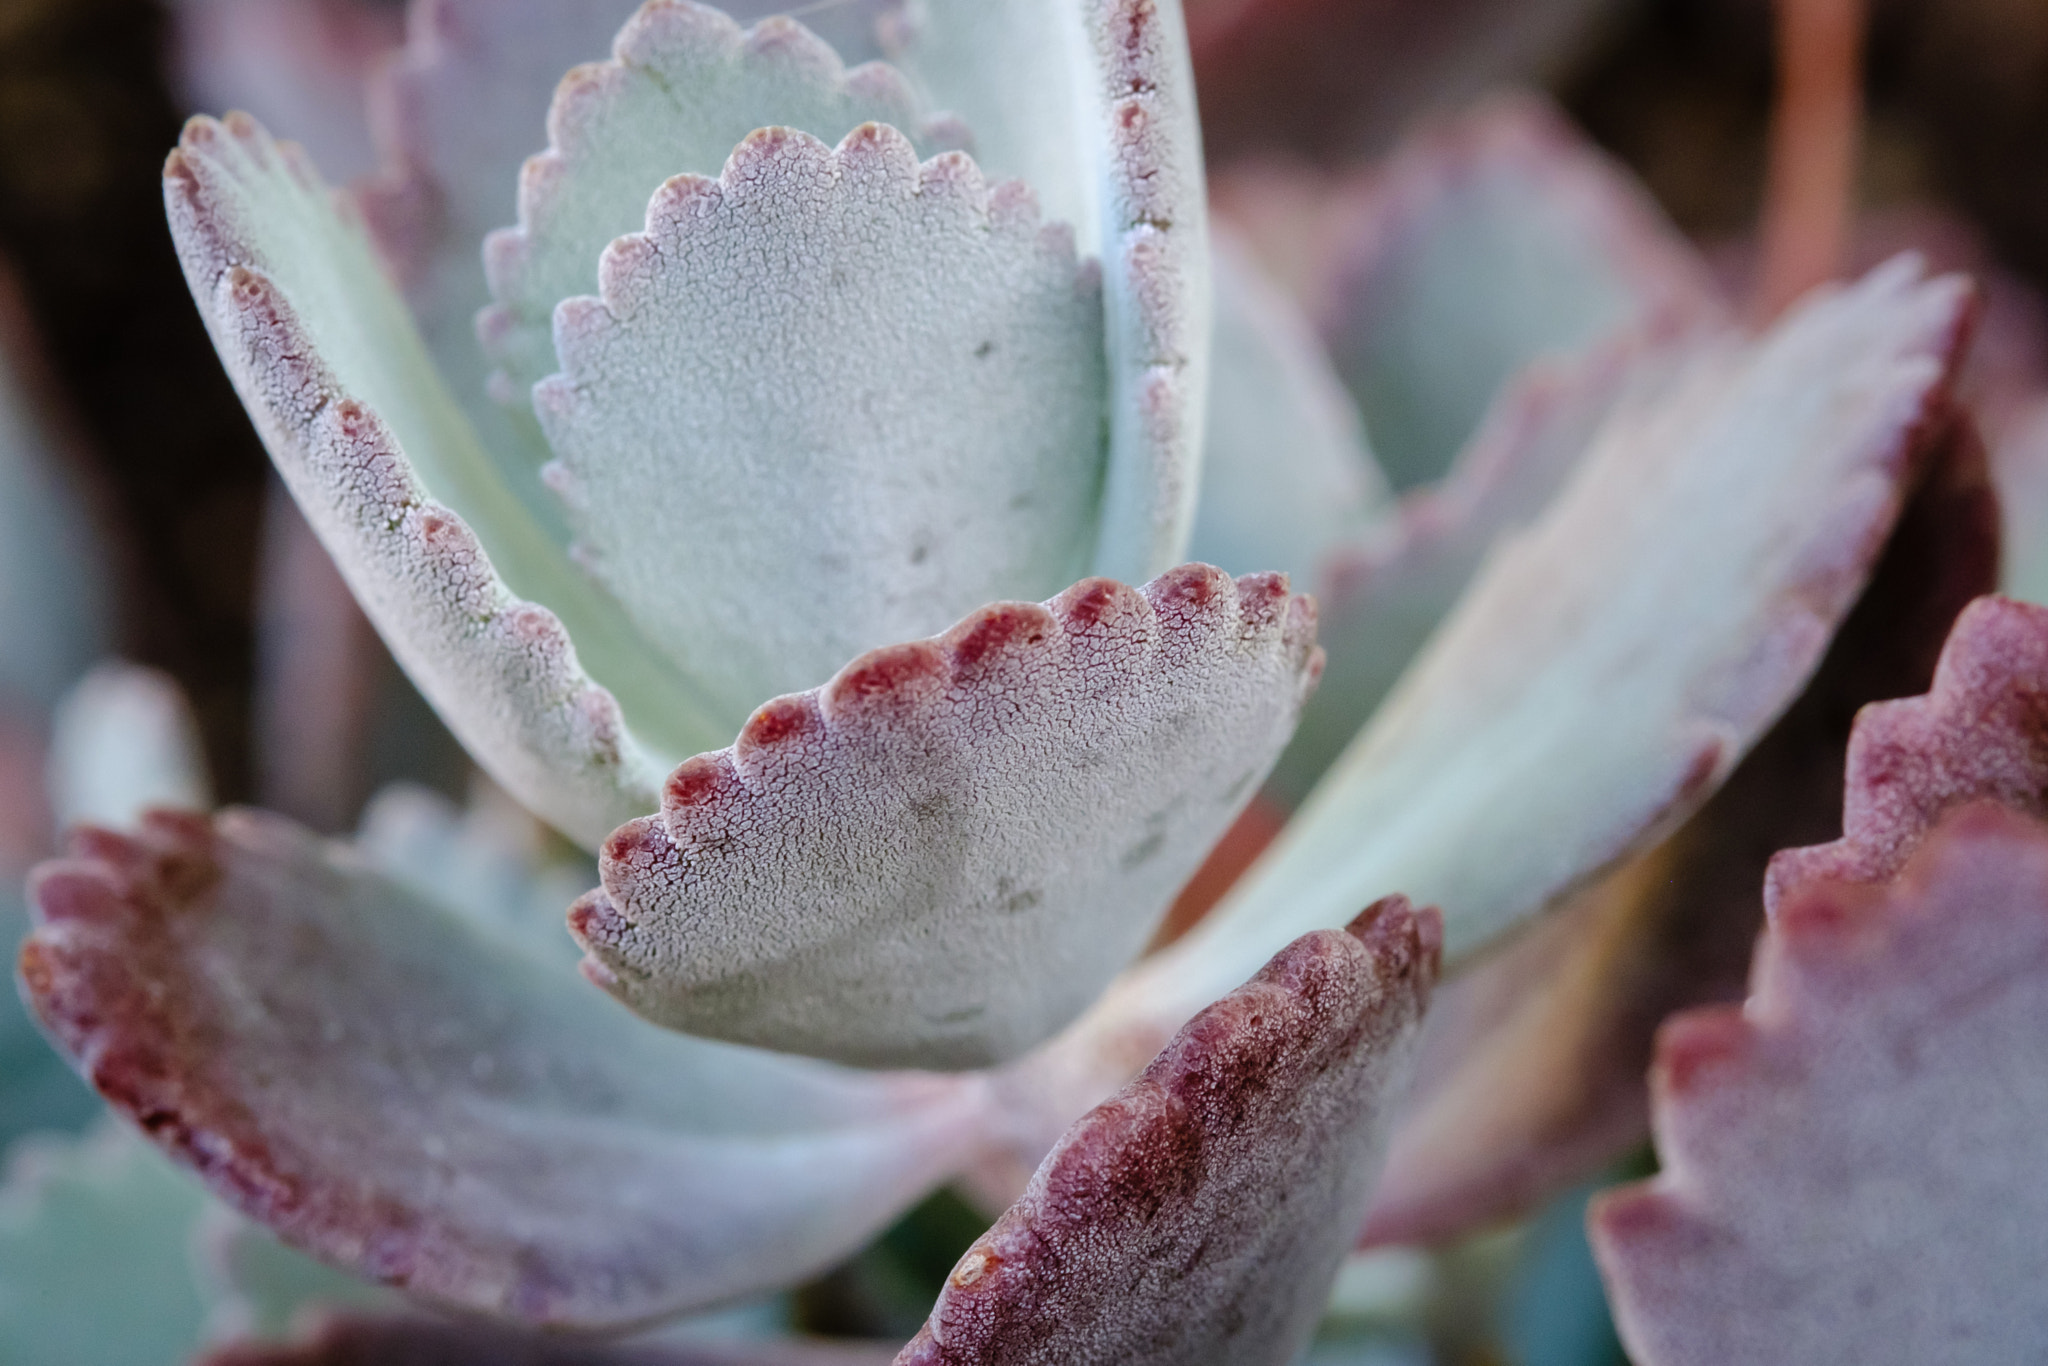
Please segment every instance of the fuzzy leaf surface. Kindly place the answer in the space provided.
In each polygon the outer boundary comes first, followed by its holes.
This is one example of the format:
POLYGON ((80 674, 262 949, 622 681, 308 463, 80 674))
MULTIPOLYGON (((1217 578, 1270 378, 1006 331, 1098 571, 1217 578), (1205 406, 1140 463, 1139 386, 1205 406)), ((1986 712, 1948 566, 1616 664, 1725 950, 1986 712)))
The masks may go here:
POLYGON ((1068 1023, 1143 946, 1176 893, 1256 789, 1318 673, 1312 607, 1275 574, 1232 579, 1210 566, 1186 565, 1140 590, 1089 579, 1043 605, 995 603, 935 639, 886 648, 854 661, 825 687, 763 706, 731 749, 689 760, 669 780, 660 814, 624 825, 603 848, 600 887, 571 911, 571 927, 591 955, 589 974, 642 1015, 689 1032, 871 1065, 966 1066, 1012 1057, 1068 1023))
POLYGON ((1888 884, 1801 880, 1785 889, 1753 970, 1748 1003, 1676 1015, 1661 1032, 1652 1090, 1662 1172, 1650 1182, 1600 1197, 1588 1219, 1625 1343, 1644 1366, 1801 1362, 1928 1366, 2037 1359, 2048 1349, 2048 1310, 2037 1291, 2048 1271, 2048 1206, 2038 1177, 2048 1116, 2048 1065, 2039 1046, 2048 1016, 2048 824, 1992 803, 1969 804, 1942 818, 1888 884))
POLYGON ((1344 931, 1316 931, 1289 945, 1248 982, 1190 1020, 1138 1079, 1075 1124, 1041 1165, 1022 1198, 960 1259, 923 1330, 898 1359, 899 1366, 1281 1366, 1295 1359, 1320 1315, 1350 1238, 1347 1216, 1363 1209, 1437 968, 1440 921, 1396 896, 1369 908, 1344 931))
MULTIPOLYGON (((916 98, 899 75, 879 62, 848 71, 828 44, 793 19, 773 18, 744 30, 721 10, 678 0, 645 6, 628 21, 613 43, 611 60, 577 67, 562 80, 548 114, 548 149, 526 161, 519 174, 519 226, 494 232, 485 244, 486 272, 496 304, 479 319, 479 335, 501 371, 493 381, 505 401, 525 404, 532 385, 558 369, 552 329, 556 304, 597 288, 599 259, 609 243, 643 227, 651 193, 676 174, 716 175, 736 145, 757 129, 783 125, 834 143, 866 121, 890 123, 915 138, 921 134, 916 98)), ((740 292, 748 287, 728 276, 724 283, 740 292)))
POLYGON ((214 818, 158 812, 135 838, 86 828, 71 859, 44 866, 33 890, 40 922, 20 957, 25 991, 47 1030, 108 1100, 234 1207, 323 1259, 448 1306, 541 1324, 619 1327, 798 1280, 857 1247, 958 1161, 978 1122, 975 1087, 936 1079, 861 1076, 652 1031, 522 949, 380 877, 347 853, 271 816, 232 811, 214 818))
POLYGON ((1227 204, 1273 268, 1296 269, 1336 367, 1363 409, 1376 456, 1406 493, 1396 516, 1324 550, 1313 578, 1331 658, 1327 678, 1274 777, 1275 795, 1297 804, 1371 716, 1498 542, 1532 522, 1564 483, 1618 402, 1667 378, 1691 334, 1723 321, 1726 313, 1697 255, 1633 182, 1550 107, 1527 98, 1498 99, 1411 139, 1362 177, 1317 176, 1253 166, 1223 185, 1227 204))
POLYGON ((572 299, 557 312, 556 344, 564 370, 534 390, 536 410, 560 461, 554 483, 570 505, 584 559, 648 636, 734 715, 777 693, 818 684, 859 652, 931 632, 979 604, 1006 597, 1050 595, 1086 567, 1102 465, 1103 368, 1099 296, 1064 230, 1042 228, 1028 193, 1014 184, 990 187, 962 153, 922 163, 902 133, 870 123, 833 149, 804 133, 775 127, 749 135, 716 180, 686 174, 664 184, 648 208, 646 232, 620 239, 604 255, 601 298, 572 299))
POLYGON ((428 354, 507 486, 537 521, 559 540, 564 533, 558 506, 537 477, 549 453, 526 408, 499 403, 488 393, 492 363, 478 344, 476 314, 492 302, 480 248, 488 233, 515 220, 520 165, 546 145, 546 117, 556 85, 573 65, 605 58, 614 35, 639 7, 640 0, 420 0, 408 7, 405 45, 369 85, 370 124, 377 137, 380 171, 351 190, 382 257, 399 279, 428 354))
POLYGON ((1850 742, 1841 838, 1830 843, 1783 851, 1772 860, 1765 887, 1765 908, 1773 913, 1791 887, 1810 881, 1881 883, 1897 873, 1922 839, 1948 809, 1971 801, 1990 801, 2036 815, 2048 815, 2048 608, 1988 596, 1972 604, 1956 621, 1927 695, 1873 705, 1859 714, 1850 742))

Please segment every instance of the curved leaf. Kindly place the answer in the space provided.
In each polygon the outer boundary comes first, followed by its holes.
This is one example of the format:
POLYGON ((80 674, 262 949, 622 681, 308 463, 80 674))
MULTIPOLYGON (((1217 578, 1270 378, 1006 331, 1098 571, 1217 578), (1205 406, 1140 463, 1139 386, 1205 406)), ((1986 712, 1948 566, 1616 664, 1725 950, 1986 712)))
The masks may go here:
POLYGON ((952 153, 921 165, 903 134, 869 123, 833 149, 801 132, 767 128, 746 137, 716 181, 684 175, 665 183, 648 208, 646 232, 621 239, 604 254, 602 298, 569 300, 556 314, 562 372, 534 389, 535 408, 560 461, 550 470, 580 532, 582 557, 645 633, 729 712, 738 715, 765 696, 819 683, 858 652, 927 633, 991 599, 1056 592, 1086 565, 1101 471, 1103 382, 1099 299, 1064 230, 1041 228, 1028 192, 1013 184, 989 189, 970 159, 952 153))
POLYGON ((1272 574, 1233 580, 1208 566, 1186 566, 1137 591, 1102 580, 1085 581, 1043 606, 994 604, 936 639, 879 650, 853 662, 825 687, 762 707, 730 750, 688 760, 669 780, 660 814, 621 827, 602 851, 602 885, 571 912, 572 929, 592 955, 588 973, 638 1012, 690 1032, 869 1064, 963 1066, 1016 1055, 1067 1022, 1140 950, 1178 890, 1255 790, 1317 674, 1312 607, 1272 574))
POLYGON ((234 811, 213 819, 158 812, 135 839, 87 829, 74 859, 44 866, 33 889, 42 921, 20 958, 25 990, 48 1030, 109 1100, 232 1205, 320 1257, 447 1305, 553 1324, 615 1325, 647 1320, 798 1279, 851 1250, 957 1163, 977 1137, 979 1091, 965 1082, 859 1076, 652 1031, 518 948, 377 876, 348 855, 271 816, 234 811))
POLYGON ((1279 1366, 1294 1360, 1319 1317, 1371 1185, 1390 1110, 1405 1081, 1411 1049, 1437 968, 1440 922, 1395 896, 1366 910, 1345 932, 1317 931, 1288 946, 1247 983, 1193 1018, 1136 1081, 1077 1122, 1046 1159, 1017 1203, 959 1260, 924 1329, 898 1359, 899 1366, 993 1366, 997 1363, 1279 1366))
POLYGON ((1628 402, 1648 403, 1666 389, 1704 338, 1702 334, 1626 329, 1577 357, 1533 361, 1508 382, 1444 480, 1409 492, 1381 525, 1326 550, 1315 578, 1319 606, 1330 619, 1328 685, 1305 710, 1302 727, 1277 766, 1270 790, 1290 804, 1303 800, 1377 711, 1486 562, 1489 553, 1540 517, 1608 421, 1628 402))
POLYGON ((1600 1197, 1588 1219, 1625 1342, 1643 1366, 1801 1362, 1936 1365, 2039 1359, 2048 1349, 2048 1306, 2037 1291, 2048 1273, 2047 1206, 2038 1177, 2048 1122, 2048 1067, 2038 1043, 2048 1026, 2048 825, 1984 802, 1945 815, 1889 883, 1855 885, 1804 877, 1786 888, 1760 949, 1747 1004, 1679 1014, 1661 1031, 1652 1088, 1662 1173, 1649 1183, 1600 1197))
POLYGON ((662 766, 642 745, 659 745, 673 758, 717 743, 732 731, 699 705, 618 610, 510 494, 428 360, 398 298, 379 270, 359 225, 336 208, 301 158, 243 117, 194 121, 166 165, 165 199, 187 279, 224 361, 295 499, 394 654, 472 754, 523 801, 575 836, 593 843, 618 822, 652 806, 662 766))
POLYGON ((1333 917, 1368 890, 1405 887, 1445 906, 1447 951, 1456 958, 1493 938, 1702 803, 1805 683, 1888 539, 1966 330, 1970 293, 1953 276, 1926 283, 1905 259, 1849 288, 1816 296, 1756 343, 1708 351, 1655 400, 1624 408, 1602 431, 1567 487, 1526 534, 1498 552, 1398 688, 1228 904, 1182 947, 1188 956, 1263 943, 1333 917))
POLYGON ((381 254, 402 282, 423 344, 507 487, 546 532, 563 535, 559 509, 536 475, 548 456, 544 440, 525 409, 499 403, 488 394, 491 363, 477 342, 475 318, 491 302, 480 247, 490 231, 515 220, 520 165, 546 143, 546 116, 556 84, 574 64, 603 58, 617 29, 638 9, 641 0, 417 0, 409 6, 406 45, 369 86, 371 124, 378 137, 382 168, 352 192, 381 254))
POLYGON ((1692 341, 1727 313, 1699 258, 1632 180, 1547 105, 1527 97, 1499 98, 1411 138, 1382 164, 1345 177, 1254 165, 1222 181, 1226 219, 1241 223, 1272 266, 1298 272, 1297 292, 1318 315, 1335 364, 1362 406, 1377 456, 1383 443, 1394 483, 1410 487, 1396 517, 1332 549, 1313 578, 1331 659, 1325 681, 1275 772, 1274 795, 1297 804, 1370 717, 1497 544, 1541 515, 1617 405, 1666 383, 1692 341))

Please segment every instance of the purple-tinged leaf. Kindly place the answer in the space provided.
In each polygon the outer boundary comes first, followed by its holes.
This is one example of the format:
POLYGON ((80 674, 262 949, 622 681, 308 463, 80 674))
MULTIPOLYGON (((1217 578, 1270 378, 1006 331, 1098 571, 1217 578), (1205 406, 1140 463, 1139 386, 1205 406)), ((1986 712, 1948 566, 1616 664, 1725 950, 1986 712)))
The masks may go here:
POLYGON ((512 495, 438 377, 357 221, 338 209, 299 154, 244 117, 194 121, 166 165, 166 204, 187 279, 222 358, 294 498, 393 653, 473 755, 521 800, 575 836, 593 844, 621 821, 652 808, 664 763, 645 747, 658 745, 668 762, 721 742, 738 722, 711 717, 604 594, 512 495))
POLYGON ((194 1366, 889 1366, 894 1353, 889 1347, 794 1340, 692 1345, 610 1344, 467 1323, 455 1323, 416 1318, 342 1318, 323 1324, 295 1344, 237 1344, 202 1357, 194 1366))
POLYGON ((1525 533, 1501 548, 1388 700, 1202 938, 1246 949, 1332 918, 1367 891, 1401 886, 1444 906, 1448 954, 1475 949, 1697 808, 1802 688, 1867 579, 1915 478, 1970 316, 1968 286, 1952 277, 1926 282, 1908 258, 1841 290, 1821 293, 1755 343, 1724 342, 1697 354, 1658 392, 1621 407, 1602 429, 1564 490, 1525 533))
MULTIPOLYGON (((515 221, 522 162, 547 145, 547 113, 558 84, 573 66, 606 58, 617 32, 641 7, 639 0, 417 0, 410 6, 407 44, 371 87, 372 123, 379 132, 383 169, 355 192, 383 253, 402 279, 429 352, 512 489, 542 523, 560 532, 560 513, 536 474, 547 458, 546 446, 523 403, 509 407, 489 397, 491 362, 476 342, 475 318, 492 300, 479 247, 490 231, 515 221)), ((835 0, 807 18, 851 62, 878 56, 872 26, 892 0, 835 0)), ((769 0, 737 0, 719 7, 742 22, 791 7, 769 0)), ((670 166, 635 187, 639 209, 664 175, 703 167, 670 166)), ((584 265, 595 271, 595 251, 584 265)))
POLYGON ((582 559, 656 646, 734 717, 776 694, 818 684, 858 653, 929 633, 992 599, 1048 596, 1084 573, 1095 538, 1104 406, 1101 298, 1064 228, 1045 228, 1022 185, 987 186, 971 159, 954 152, 920 164, 911 142, 894 128, 866 123, 834 149, 800 131, 767 127, 746 137, 716 180, 685 174, 663 184, 647 208, 647 231, 619 239, 604 254, 601 298, 570 299, 555 313, 562 372, 534 388, 535 409, 559 459, 550 478, 569 505, 582 559))
POLYGON ((1047 1157, 1022 1197, 958 1262, 924 1329, 898 1359, 898 1366, 1109 1366, 1258 1366, 1291 1363, 1314 1327, 1370 1190, 1391 1110, 1406 1078, 1412 1045, 1437 971, 1440 921, 1397 896, 1370 907, 1345 931, 1314 931, 1285 948, 1249 982, 1193 1018, 1137 1080, 1077 1122, 1047 1157))
POLYGON ((690 759, 669 778, 660 813, 622 826, 602 850, 602 884, 571 913, 572 929, 591 954, 590 976, 646 1017, 694 1033, 868 1064, 963 1066, 1014 1056, 1071 1020, 1142 947, 1179 889, 1254 792, 1317 676, 1312 606, 1276 575, 1230 576, 1191 564, 1139 590, 1090 579, 1043 605, 1003 603, 981 609, 939 638, 881 649, 851 663, 825 687, 763 706, 731 749, 690 759))
POLYGON ((970 1081, 860 1075, 652 1031, 538 958, 378 876, 347 853, 273 817, 234 811, 215 818, 157 812, 135 839, 87 828, 72 859, 44 865, 33 888, 41 922, 20 957, 25 991, 49 1033, 112 1104, 234 1206, 312 1254, 437 1302, 544 1324, 619 1325, 645 1321, 797 1280, 851 1251, 966 1156, 981 1126, 979 1091, 970 1081))
POLYGON ((1425 1032, 1412 1099, 1396 1127, 1364 1242, 1429 1242, 1512 1217, 1605 1168, 1648 1137, 1647 1073, 1655 1028, 1676 1009, 1741 997, 1763 912, 1758 889, 1771 856, 1785 845, 1820 838, 1840 824, 1841 778, 1853 715, 1866 702, 1925 691, 1956 614, 1996 581, 1998 508, 1985 480, 1982 452, 1966 419, 1959 419, 1927 481, 1916 494, 1867 589, 1806 690, 1704 808, 1663 844, 1610 875, 1438 994, 1425 1032))
MULTIPOLYGON (((715 177, 737 144, 757 129, 780 125, 833 143, 869 120, 894 125, 930 151, 914 95, 899 73, 877 62, 848 71, 828 44, 791 18, 768 19, 745 31, 722 11, 679 0, 644 5, 612 42, 612 60, 576 67, 561 81, 548 114, 548 150, 528 159, 519 172, 519 226, 495 231, 485 243, 485 269, 496 304, 478 317, 479 336, 500 369, 491 381, 504 402, 526 405, 532 385, 558 369, 551 321, 558 302, 597 289, 601 254, 613 240, 643 228, 651 195, 669 178, 683 173, 715 177)), ((729 275, 698 283, 703 292, 749 292, 729 275)))
POLYGON ((1596 1201, 1588 1220, 1624 1340, 1641 1366, 1744 1366, 1767 1363, 1940 1366, 2037 1360, 2047 1353, 2048 1206, 2041 1181, 2048 1107, 2048 831, 2039 819, 1985 802, 1946 814, 1887 883, 1848 884, 1815 875, 1786 888, 1760 949, 1747 1003, 1679 1014, 1660 1033, 1653 1086, 1661 1175, 1596 1201))
POLYGON ((1795 887, 1810 882, 1880 883, 1898 874, 1921 840, 1949 808, 1984 799, 2037 815, 2048 814, 2048 609, 1989 596, 1972 604, 1956 622, 1927 695, 1869 706, 1857 717, 1849 749, 1841 838, 1831 843, 1783 851, 1772 860, 1765 887, 1765 908, 1773 916, 1795 887))

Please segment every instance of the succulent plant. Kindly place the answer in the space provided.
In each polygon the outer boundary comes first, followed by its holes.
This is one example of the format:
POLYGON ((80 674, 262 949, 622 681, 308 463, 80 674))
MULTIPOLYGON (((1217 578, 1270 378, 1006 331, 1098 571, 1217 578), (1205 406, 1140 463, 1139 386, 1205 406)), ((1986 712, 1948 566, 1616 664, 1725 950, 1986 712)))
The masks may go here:
MULTIPOLYGON (((43 1029, 110 1105, 241 1215, 334 1267, 499 1325, 358 1321, 267 1360, 672 1359, 522 1337, 523 1329, 631 1330, 794 1284, 843 1260, 933 1189, 967 1174, 1016 1202, 961 1258, 901 1363, 1296 1361, 1354 1244, 1440 1238, 1525 1209, 1599 1170, 1651 1122, 1635 1093, 1654 1022, 1737 983, 1755 928, 1753 846, 1835 810, 1845 710, 1927 684, 1932 648, 1996 570, 1980 450, 1957 395, 1974 291, 1903 256, 1752 325, 1647 199, 1540 103, 1497 101, 1409 144, 1356 186, 1300 188, 1283 170, 1206 183, 1188 36, 1178 0, 852 0, 785 16, 671 0, 420 0, 376 91, 381 166, 342 189, 247 113, 192 120, 164 168, 165 206, 193 300, 290 496, 393 656, 501 790, 595 857, 595 889, 392 796, 351 843, 256 809, 124 811, 82 795, 70 854, 39 869, 20 978, 43 1029)), ((1646 1362, 1800 1359, 2015 1360, 2048 1333, 2027 1296, 2044 1251, 2009 1203, 2037 1127, 2036 981, 2043 784, 2011 735, 2039 727, 2041 613, 1998 599, 1966 612, 1927 699, 1864 715, 1849 753, 1849 837, 1832 852, 1782 856, 1749 1014, 1679 1015, 1658 1043, 1654 1117, 1667 1167, 1647 1192, 1604 1196, 1593 1224, 1628 1339, 1646 1362), (1950 1236, 1950 1215, 2006 1230, 1914 1291, 1902 1240, 1950 1236), (1963 1154, 1909 1198, 1915 1152, 1963 1154)), ((789 1343, 730 1360, 811 1360, 789 1343)))

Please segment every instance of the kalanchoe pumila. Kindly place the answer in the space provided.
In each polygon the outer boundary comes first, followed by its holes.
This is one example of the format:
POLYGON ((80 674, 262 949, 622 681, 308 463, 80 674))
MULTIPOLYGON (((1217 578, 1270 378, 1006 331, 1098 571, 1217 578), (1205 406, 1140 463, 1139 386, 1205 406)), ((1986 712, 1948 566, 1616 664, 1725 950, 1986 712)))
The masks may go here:
MULTIPOLYGON (((482 766, 600 861, 567 917, 593 988, 525 921, 262 813, 156 814, 128 832, 88 828, 42 878, 22 976, 50 1033, 110 1100, 231 1203, 317 1255, 440 1304, 550 1326, 626 1327, 794 1281, 854 1249, 921 1193, 996 1152, 1044 1167, 1016 1206, 960 1265, 908 1361, 1288 1359, 1364 1215, 1440 951, 1457 966, 1656 842, 1701 807, 1806 687, 1944 436, 1971 293, 1900 259, 1749 334, 1655 210, 1539 107, 1498 104, 1405 155, 1356 203, 1319 320, 1259 276, 1257 223, 1221 260, 1215 295, 1187 45, 1176 0, 934 0, 827 7, 830 42, 795 20, 666 0, 418 0, 407 45, 379 80, 385 167, 344 192, 245 114, 193 121, 165 168, 165 203, 194 299, 286 485, 387 644, 482 766), (1203 926, 1124 974, 1205 855, 1250 801, 1295 819, 1203 926), (1342 385, 1380 403, 1390 480, 1375 467, 1342 385), (1268 795, 1254 795, 1312 706, 1268 795)), ((313 1354, 408 1342, 404 1324, 333 1330, 313 1354)), ((420 1351, 491 1352, 491 1332, 420 1331, 420 1351)))

